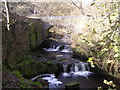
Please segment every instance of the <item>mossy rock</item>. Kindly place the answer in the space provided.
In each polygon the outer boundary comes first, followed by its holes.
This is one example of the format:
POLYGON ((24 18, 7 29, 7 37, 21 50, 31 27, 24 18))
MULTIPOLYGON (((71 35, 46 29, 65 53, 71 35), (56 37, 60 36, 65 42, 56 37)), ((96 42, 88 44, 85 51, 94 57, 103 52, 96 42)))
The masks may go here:
POLYGON ((48 87, 49 83, 41 78, 39 78, 34 81, 32 82, 40 82, 43 87, 44 85, 44 88, 48 87))
POLYGON ((30 76, 28 77, 32 76, 45 73, 56 73, 58 69, 57 64, 50 61, 46 61, 42 62, 33 60, 26 60, 22 62, 16 66, 16 70, 17 69, 21 72, 23 76, 30 76))
POLYGON ((43 65, 44 63, 45 69, 45 73, 55 73, 58 69, 57 64, 51 61, 42 61, 43 65))

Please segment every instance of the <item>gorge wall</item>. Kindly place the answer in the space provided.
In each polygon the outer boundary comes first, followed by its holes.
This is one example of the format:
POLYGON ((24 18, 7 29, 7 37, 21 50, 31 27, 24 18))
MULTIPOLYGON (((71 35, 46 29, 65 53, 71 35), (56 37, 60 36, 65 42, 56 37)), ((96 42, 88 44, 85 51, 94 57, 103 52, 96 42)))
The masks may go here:
MULTIPOLYGON (((37 45, 39 45, 43 40, 47 38, 47 34, 44 29, 43 25, 43 21, 39 19, 32 19, 21 16, 19 16, 15 14, 10 14, 10 30, 8 31, 6 27, 6 24, 5 19, 3 16, 2 29, 2 45, 3 49, 2 52, 3 52, 2 56, 3 64, 9 65, 10 66, 14 64, 19 63, 21 59, 20 58, 31 50, 37 45)), ((44 23, 45 25, 45 22, 44 23)))

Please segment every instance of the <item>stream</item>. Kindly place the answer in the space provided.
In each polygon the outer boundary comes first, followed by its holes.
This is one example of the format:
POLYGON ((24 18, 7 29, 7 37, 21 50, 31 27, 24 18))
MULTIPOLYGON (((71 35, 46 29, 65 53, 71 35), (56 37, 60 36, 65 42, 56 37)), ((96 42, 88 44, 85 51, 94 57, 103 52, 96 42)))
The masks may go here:
POLYGON ((54 62, 60 65, 59 70, 57 74, 43 74, 36 76, 31 79, 33 81, 39 78, 41 78, 49 83, 49 88, 50 90, 57 89, 65 89, 74 87, 79 89, 82 90, 97 90, 98 86, 99 87, 105 88, 103 90, 109 87, 103 83, 103 79, 110 80, 112 79, 107 75, 102 74, 100 69, 96 67, 94 68, 91 67, 89 63, 85 62, 82 62, 81 60, 73 58, 73 52, 69 44, 56 42, 51 41, 47 41, 43 43, 41 45, 41 51, 39 52, 37 52, 36 56, 40 56, 45 58, 43 59, 37 59, 40 61, 44 61, 50 59, 54 62))

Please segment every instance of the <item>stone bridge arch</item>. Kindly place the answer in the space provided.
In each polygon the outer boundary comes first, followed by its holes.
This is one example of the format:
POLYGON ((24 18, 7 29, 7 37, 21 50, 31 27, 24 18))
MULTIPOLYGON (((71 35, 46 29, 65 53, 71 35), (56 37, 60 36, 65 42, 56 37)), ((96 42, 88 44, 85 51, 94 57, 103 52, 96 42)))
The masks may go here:
MULTIPOLYGON (((42 25, 42 32, 43 30, 42 34, 43 40, 44 40, 49 38, 49 32, 51 28, 56 27, 63 28, 67 28, 65 26, 57 24, 53 23, 55 24, 48 22, 43 22, 42 25)), ((56 30, 57 30, 57 29, 56 28, 56 30)))

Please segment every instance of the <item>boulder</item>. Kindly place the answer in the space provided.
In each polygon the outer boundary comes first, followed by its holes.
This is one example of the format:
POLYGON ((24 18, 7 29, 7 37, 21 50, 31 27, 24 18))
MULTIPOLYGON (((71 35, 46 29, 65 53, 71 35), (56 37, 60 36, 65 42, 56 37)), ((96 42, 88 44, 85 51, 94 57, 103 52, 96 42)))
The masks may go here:
POLYGON ((45 73, 56 73, 58 71, 57 64, 53 62, 49 61, 43 61, 45 62, 41 61, 29 60, 25 61, 24 61, 17 65, 16 68, 17 69, 21 72, 24 77, 28 77, 29 78, 34 76, 37 75, 45 73))

